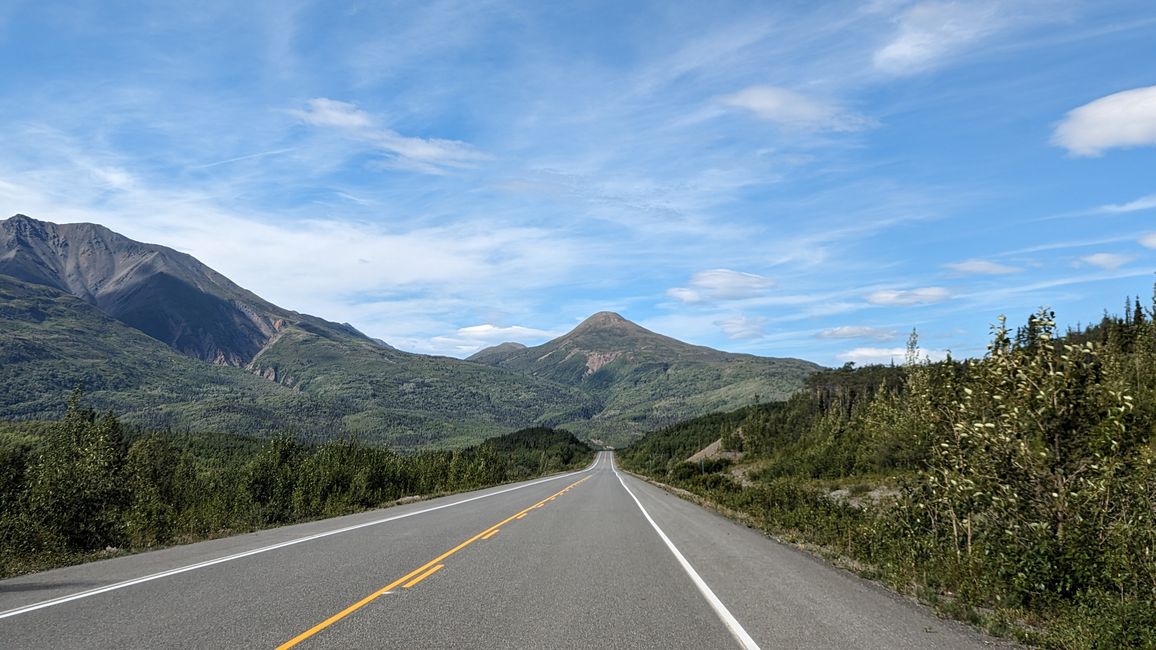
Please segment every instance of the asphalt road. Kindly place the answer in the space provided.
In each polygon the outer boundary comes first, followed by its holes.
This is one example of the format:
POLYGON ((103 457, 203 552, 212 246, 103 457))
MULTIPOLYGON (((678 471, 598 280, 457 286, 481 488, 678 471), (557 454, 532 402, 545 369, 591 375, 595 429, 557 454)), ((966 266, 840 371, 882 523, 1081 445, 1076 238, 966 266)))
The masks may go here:
POLYGON ((876 586, 614 469, 610 453, 604 453, 585 471, 355 515, 125 557, 0 581, 0 648, 599 648, 984 648, 986 640, 876 586))

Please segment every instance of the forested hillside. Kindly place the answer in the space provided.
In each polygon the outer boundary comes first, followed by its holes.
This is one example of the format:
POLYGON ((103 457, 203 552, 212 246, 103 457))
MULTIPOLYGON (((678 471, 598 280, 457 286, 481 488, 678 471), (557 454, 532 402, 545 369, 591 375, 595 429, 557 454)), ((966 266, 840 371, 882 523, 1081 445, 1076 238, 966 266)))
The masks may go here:
POLYGON ((778 536, 820 548, 864 573, 990 630, 1054 648, 1156 647, 1156 340, 1155 305, 1145 310, 1136 299, 1123 317, 1107 317, 1092 326, 1058 336, 1052 312, 1042 310, 1013 332, 1000 318, 984 359, 919 363, 913 338, 907 365, 900 367, 845 368, 813 375, 804 391, 785 403, 761 405, 700 419, 651 434, 619 454, 622 466, 692 491, 778 536), (741 452, 740 461, 717 458, 689 464, 688 456, 721 437, 725 449, 741 452))
POLYGON ((0 424, 0 577, 125 552, 376 508, 405 497, 467 490, 584 466, 593 460, 593 451, 568 432, 534 428, 495 438, 470 448, 405 455, 345 438, 310 446, 285 435, 265 440, 221 434, 181 434, 132 430, 110 413, 101 415, 85 407, 75 395, 64 418, 57 422, 0 424))

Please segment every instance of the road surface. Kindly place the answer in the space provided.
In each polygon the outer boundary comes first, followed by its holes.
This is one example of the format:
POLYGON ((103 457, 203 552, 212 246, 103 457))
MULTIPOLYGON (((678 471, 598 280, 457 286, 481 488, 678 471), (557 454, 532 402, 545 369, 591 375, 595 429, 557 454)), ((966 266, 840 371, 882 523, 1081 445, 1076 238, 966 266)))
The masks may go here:
POLYGON ((592 466, 583 471, 360 514, 108 560, 0 581, 0 648, 624 648, 985 648, 985 640, 962 626, 944 621, 883 589, 616 470, 611 452, 602 452, 592 466))

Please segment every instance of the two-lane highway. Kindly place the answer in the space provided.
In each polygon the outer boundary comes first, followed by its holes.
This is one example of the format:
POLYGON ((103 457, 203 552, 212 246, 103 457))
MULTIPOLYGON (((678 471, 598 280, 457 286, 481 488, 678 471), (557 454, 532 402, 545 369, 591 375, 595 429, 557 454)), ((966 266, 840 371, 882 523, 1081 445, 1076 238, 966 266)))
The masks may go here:
POLYGON ((875 586, 616 470, 610 453, 602 453, 587 470, 377 511, 190 545, 0 581, 0 648, 176 648, 180 647, 415 648, 968 648, 985 646, 981 638, 875 586))

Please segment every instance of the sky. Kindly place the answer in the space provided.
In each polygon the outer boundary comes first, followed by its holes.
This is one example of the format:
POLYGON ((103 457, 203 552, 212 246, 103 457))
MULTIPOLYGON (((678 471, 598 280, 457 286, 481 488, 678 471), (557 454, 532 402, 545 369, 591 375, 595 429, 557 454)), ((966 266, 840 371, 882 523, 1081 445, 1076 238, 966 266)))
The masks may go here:
POLYGON ((505 340, 535 345, 565 332, 596 311, 611 310, 662 334, 728 351, 806 358, 828 366, 898 361, 913 328, 927 356, 981 357, 1000 314, 1014 327, 1042 306, 1055 309, 1061 328, 1122 311, 1127 295, 1151 299, 1156 261, 1156 8, 1151 1, 1040 0, 753 2, 513 2, 483 0, 403 2, 161 2, 5 0, 0 15, 0 218, 20 213, 51 222, 96 222, 132 238, 181 249, 277 305, 352 325, 403 350, 460 357, 505 340))

